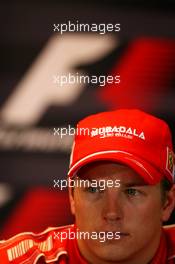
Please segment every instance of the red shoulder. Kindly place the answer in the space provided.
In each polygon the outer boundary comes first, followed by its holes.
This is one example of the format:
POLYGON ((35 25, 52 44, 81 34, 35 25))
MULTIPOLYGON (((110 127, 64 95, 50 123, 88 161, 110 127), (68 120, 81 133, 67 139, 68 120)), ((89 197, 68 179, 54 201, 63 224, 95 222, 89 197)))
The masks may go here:
POLYGON ((169 258, 167 259, 171 260, 169 259, 174 259, 175 262, 175 224, 173 225, 168 225, 163 227, 163 228, 165 232, 168 248, 168 254, 169 258))
POLYGON ((73 224, 68 226, 52 228, 47 228, 44 232, 36 234, 31 232, 22 233, 15 236, 7 240, 0 241, 0 263, 7 264, 7 263, 16 264, 21 264, 19 263, 30 261, 31 264, 35 264, 40 257, 44 258, 46 262, 50 262, 58 260, 60 256, 68 254, 67 249, 67 245, 68 233, 76 228, 73 224))

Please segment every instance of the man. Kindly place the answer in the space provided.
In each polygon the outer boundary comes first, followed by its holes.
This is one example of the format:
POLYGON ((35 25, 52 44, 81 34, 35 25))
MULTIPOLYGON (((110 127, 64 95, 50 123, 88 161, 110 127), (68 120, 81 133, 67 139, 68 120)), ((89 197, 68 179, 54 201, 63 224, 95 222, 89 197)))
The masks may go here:
POLYGON ((49 229, 41 234, 26 233, 18 235, 6 241, 2 241, 0 247, 0 263, 9 263, 13 264, 22 263, 77 263, 110 264, 114 263, 121 264, 175 264, 175 226, 163 227, 163 222, 168 220, 175 206, 175 193, 174 178, 175 170, 174 157, 171 134, 167 124, 162 120, 138 110, 130 110, 124 109, 115 111, 101 113, 87 117, 78 123, 70 160, 69 179, 69 191, 71 210, 75 217, 76 225, 49 229))

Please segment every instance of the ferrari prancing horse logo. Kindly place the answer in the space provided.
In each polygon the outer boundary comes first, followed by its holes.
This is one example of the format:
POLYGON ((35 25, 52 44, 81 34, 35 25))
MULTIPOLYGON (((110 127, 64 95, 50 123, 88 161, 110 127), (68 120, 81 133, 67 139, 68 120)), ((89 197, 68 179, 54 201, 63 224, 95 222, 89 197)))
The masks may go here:
POLYGON ((175 176, 175 156, 172 150, 170 150, 167 146, 167 158, 166 169, 170 172, 172 176, 175 176))

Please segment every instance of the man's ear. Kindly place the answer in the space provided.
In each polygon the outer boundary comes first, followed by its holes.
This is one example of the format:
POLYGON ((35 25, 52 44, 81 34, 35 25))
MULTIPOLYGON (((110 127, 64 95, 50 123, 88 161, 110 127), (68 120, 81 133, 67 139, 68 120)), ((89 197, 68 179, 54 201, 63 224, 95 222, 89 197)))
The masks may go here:
POLYGON ((168 221, 169 218, 172 212, 175 207, 175 184, 174 184, 171 189, 167 192, 166 201, 164 203, 162 210, 162 221, 165 222, 163 221, 168 221))
POLYGON ((68 189, 69 193, 69 198, 71 211, 74 216, 75 214, 75 208, 74 193, 74 188, 73 187, 69 187, 68 189))

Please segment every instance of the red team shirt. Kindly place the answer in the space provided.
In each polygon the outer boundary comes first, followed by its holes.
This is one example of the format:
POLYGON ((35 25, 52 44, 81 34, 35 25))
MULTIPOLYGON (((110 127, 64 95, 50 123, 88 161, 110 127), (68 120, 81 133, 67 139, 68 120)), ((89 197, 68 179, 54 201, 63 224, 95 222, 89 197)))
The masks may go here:
MULTIPOLYGON (((39 234, 29 233, 22 233, 11 238, 6 241, 0 241, 0 263, 7 264, 42 264, 46 263, 55 264, 64 264, 68 263, 75 264, 86 264, 88 263, 81 255, 78 248, 77 240, 69 235, 71 232, 75 234, 76 232, 76 225, 69 225, 69 226, 53 228, 49 228, 44 232, 39 234), (64 233, 64 239, 60 239, 59 235, 61 232, 64 233)), ((153 259, 150 264, 175 264, 175 224, 170 226, 164 227, 162 229, 162 234, 159 247, 153 259)))

